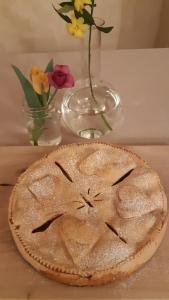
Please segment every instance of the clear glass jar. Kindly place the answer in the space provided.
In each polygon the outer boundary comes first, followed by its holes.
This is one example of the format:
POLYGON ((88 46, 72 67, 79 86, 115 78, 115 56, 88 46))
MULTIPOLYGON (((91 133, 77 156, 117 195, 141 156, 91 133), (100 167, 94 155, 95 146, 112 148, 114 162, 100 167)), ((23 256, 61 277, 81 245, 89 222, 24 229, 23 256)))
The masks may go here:
MULTIPOLYGON (((82 51, 81 49, 82 57, 82 78, 76 82, 75 87, 72 89, 67 90, 64 96, 62 104, 62 113, 63 119, 68 127, 76 134, 81 137, 89 139, 95 138, 97 139, 111 132, 114 128, 118 119, 120 103, 121 102, 120 97, 116 91, 112 88, 110 84, 106 83, 100 79, 101 49, 101 32, 94 27, 92 27, 91 50, 89 53, 89 34, 88 32, 82 42, 82 51)), ((95 17, 95 21, 98 26, 103 26, 105 22, 95 17)))
POLYGON ((24 110, 26 114, 26 120, 30 143, 35 146, 49 146, 61 144, 60 143, 62 139, 61 137, 60 122, 60 117, 61 113, 55 108, 54 103, 53 103, 46 107, 36 108, 31 108, 26 105, 24 105, 24 110))

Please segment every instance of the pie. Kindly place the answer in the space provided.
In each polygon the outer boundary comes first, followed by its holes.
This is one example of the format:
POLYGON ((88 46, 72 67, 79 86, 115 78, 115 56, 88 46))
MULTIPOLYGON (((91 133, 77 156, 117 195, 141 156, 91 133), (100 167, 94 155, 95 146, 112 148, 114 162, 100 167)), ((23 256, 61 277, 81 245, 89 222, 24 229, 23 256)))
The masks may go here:
POLYGON ((30 166, 19 178, 10 198, 9 213, 9 223, 12 234, 19 251, 25 259, 37 270, 43 274, 59 282, 79 286, 101 285, 127 276, 139 268, 150 259, 159 246, 166 230, 167 220, 167 200, 158 176, 147 163, 135 154, 120 147, 96 142, 88 144, 75 144, 62 146, 52 153, 30 166))

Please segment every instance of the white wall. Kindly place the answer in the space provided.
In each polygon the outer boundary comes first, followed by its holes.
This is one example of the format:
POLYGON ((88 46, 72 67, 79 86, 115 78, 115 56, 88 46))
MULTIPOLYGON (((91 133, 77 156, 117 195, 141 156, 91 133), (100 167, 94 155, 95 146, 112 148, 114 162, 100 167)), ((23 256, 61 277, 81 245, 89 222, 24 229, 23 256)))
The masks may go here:
MULTIPOLYGON (((0 52, 44 52, 70 49, 78 47, 78 41, 68 35, 65 29, 65 24, 56 14, 53 10, 51 4, 58 2, 55 0, 0 0, 0 52)), ((160 19, 163 0, 97 0, 98 6, 96 13, 96 15, 106 20, 107 25, 114 25, 115 28, 113 32, 103 37, 103 46, 106 48, 140 48, 153 47, 158 38, 156 37, 159 30, 160 19)))

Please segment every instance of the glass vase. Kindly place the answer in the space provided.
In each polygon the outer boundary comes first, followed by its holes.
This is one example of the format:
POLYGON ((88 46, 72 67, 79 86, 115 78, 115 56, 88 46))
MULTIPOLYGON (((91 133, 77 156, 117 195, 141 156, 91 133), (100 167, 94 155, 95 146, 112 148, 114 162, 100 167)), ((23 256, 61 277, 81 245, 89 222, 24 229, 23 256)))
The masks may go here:
MULTIPOLYGON (((91 48, 90 55, 89 52, 89 30, 87 33, 81 41, 81 79, 85 79, 89 78, 89 55, 91 56, 90 62, 91 76, 91 77, 96 79, 96 77, 98 81, 100 79, 101 61, 101 32, 97 30, 95 26, 92 26, 91 41, 91 48)), ((101 19, 97 18, 95 18, 95 22, 99 27, 103 26, 105 22, 101 19)))
MULTIPOLYGON (((116 91, 107 83, 100 79, 101 53, 101 32, 97 30, 95 26, 92 26, 91 31, 88 32, 82 41, 81 58, 82 63, 81 70, 82 72, 81 79, 77 81, 74 88, 66 91, 62 104, 62 116, 67 126, 76 134, 81 137, 89 139, 95 138, 97 139, 111 132, 114 128, 117 119, 117 115, 120 105, 120 97, 116 91)), ((105 22, 95 17, 95 21, 98 26, 103 26, 105 22)))
POLYGON ((62 140, 61 136, 60 123, 60 116, 61 114, 58 109, 55 109, 54 102, 49 105, 45 107, 37 107, 31 108, 26 105, 26 103, 24 103, 24 109, 26 117, 26 124, 29 136, 30 143, 35 146, 51 146, 60 144, 61 140, 62 140))

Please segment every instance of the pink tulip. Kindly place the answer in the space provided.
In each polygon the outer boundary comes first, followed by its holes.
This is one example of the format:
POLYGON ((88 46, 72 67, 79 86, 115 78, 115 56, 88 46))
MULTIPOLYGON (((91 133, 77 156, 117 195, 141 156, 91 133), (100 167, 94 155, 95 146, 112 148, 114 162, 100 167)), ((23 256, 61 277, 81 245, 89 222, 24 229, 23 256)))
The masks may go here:
POLYGON ((74 86, 74 79, 72 75, 70 74, 69 67, 66 65, 56 65, 53 72, 49 72, 48 75, 49 84, 57 89, 68 88, 70 88, 74 86))

